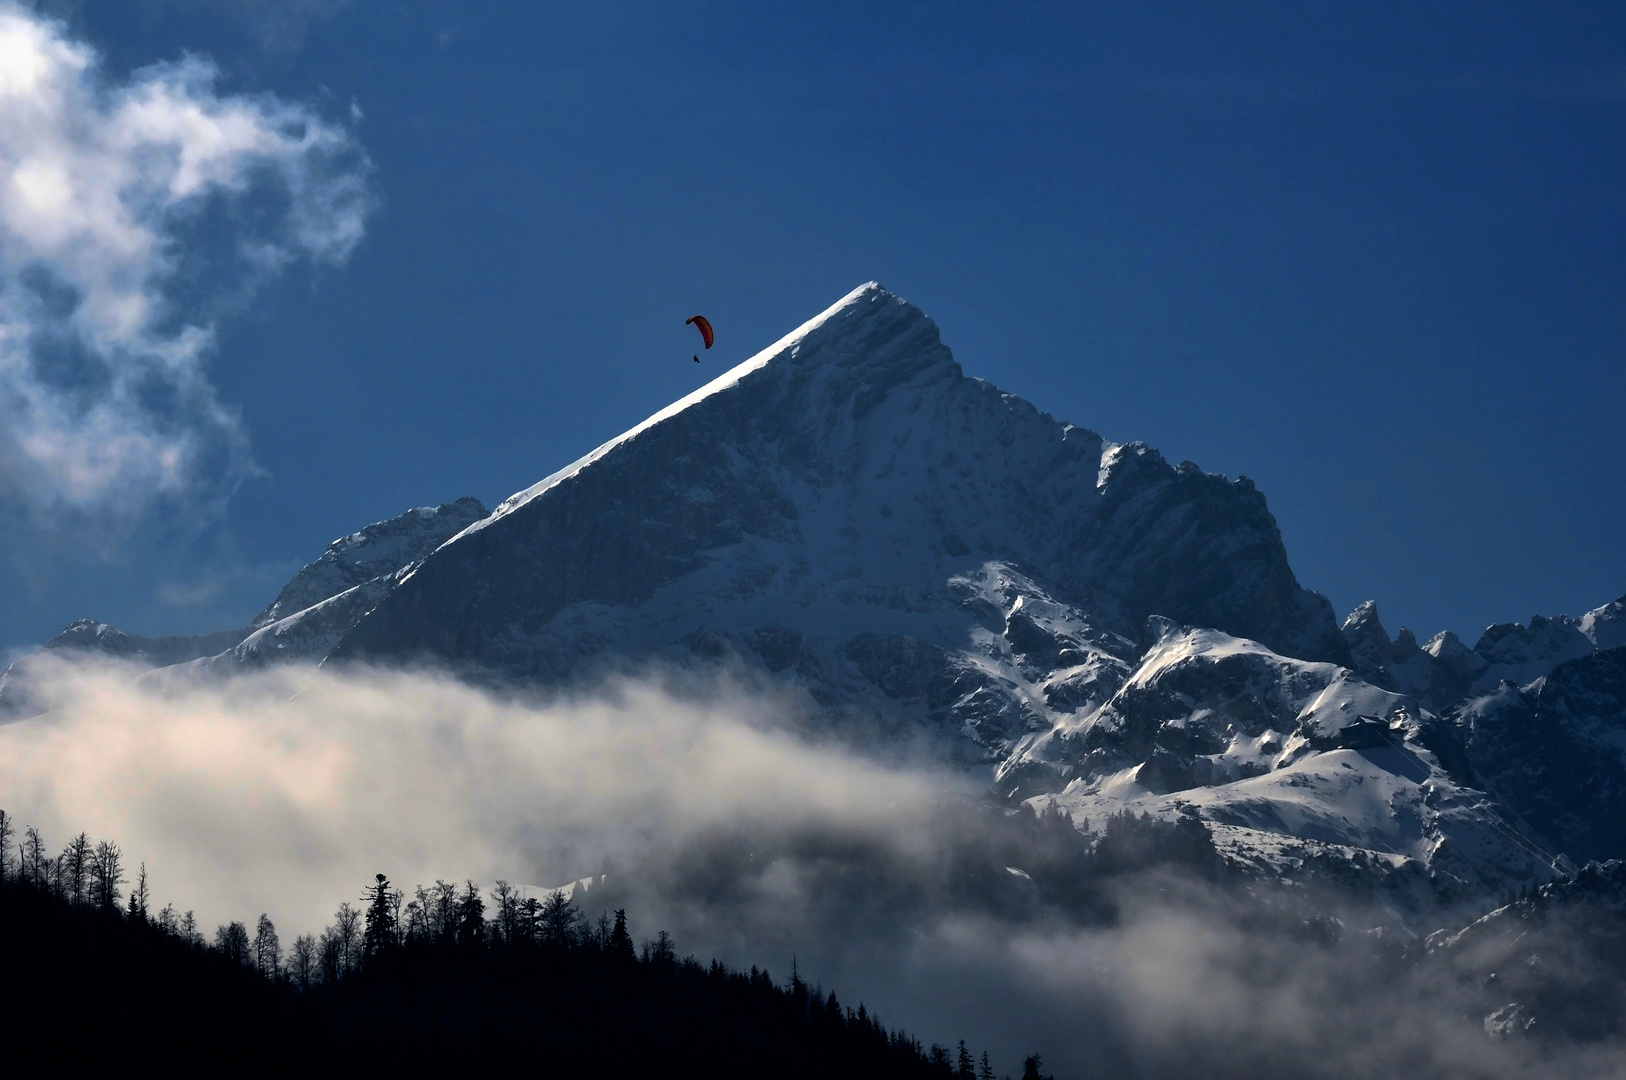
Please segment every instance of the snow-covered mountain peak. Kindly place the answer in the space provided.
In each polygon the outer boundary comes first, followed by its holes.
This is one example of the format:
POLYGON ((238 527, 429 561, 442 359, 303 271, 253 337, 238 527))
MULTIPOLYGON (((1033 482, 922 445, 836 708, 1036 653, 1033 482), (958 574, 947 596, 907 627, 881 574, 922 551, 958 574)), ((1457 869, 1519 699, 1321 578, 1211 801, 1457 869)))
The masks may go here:
POLYGON ((1381 636, 1381 640, 1386 644, 1388 643, 1387 633, 1382 630, 1376 602, 1369 600, 1357 606, 1343 621, 1340 628, 1345 634, 1356 633, 1366 635, 1375 633, 1381 636))
POLYGON ((1352 663, 1360 670, 1377 670, 1396 659, 1393 655, 1393 643, 1380 620, 1376 602, 1369 600, 1361 604, 1346 617, 1340 628, 1340 633, 1348 648, 1352 663))
POLYGON ((1442 714, 1467 696, 1488 694, 1504 681, 1518 688, 1529 685, 1562 664, 1626 643, 1626 597, 1576 617, 1564 616, 1533 616, 1528 624, 1504 622, 1488 627, 1471 650, 1451 631, 1441 631, 1419 647, 1414 635, 1404 627, 1392 642, 1380 623, 1375 602, 1362 603, 1345 619, 1340 630, 1352 666, 1362 677, 1386 689, 1412 695, 1442 714))
POLYGON ((1614 601, 1587 612, 1580 618, 1578 626, 1582 634, 1589 638, 1599 651, 1626 646, 1626 595, 1614 601))
POLYGON ((744 384, 776 383, 777 414, 784 418, 815 419, 818 423, 795 425, 784 433, 790 438, 822 435, 831 409, 846 409, 855 420, 896 387, 936 368, 945 378, 961 378, 960 367, 941 343, 936 324, 915 306, 871 280, 853 290, 823 312, 749 358, 568 465, 502 502, 488 518, 472 525, 468 531, 474 533, 517 510, 617 450, 718 395, 744 384))
POLYGON ((1328 604, 1293 579, 1275 522, 1254 484, 1170 464, 1144 444, 1116 445, 961 372, 930 317, 871 282, 723 376, 515 496, 433 554, 339 645, 338 657, 404 658, 422 653, 520 674, 580 670, 581 656, 631 644, 619 628, 563 635, 563 620, 631 619, 645 633, 667 638, 722 627, 800 626, 824 639, 865 629, 951 644, 943 618, 950 580, 993 562, 1018 569, 1060 603, 1086 611, 1092 630, 1134 639, 1154 613, 1254 638, 1292 655, 1335 659, 1344 652, 1328 604))
POLYGON ((129 640, 129 636, 110 625, 88 618, 82 618, 73 621, 59 633, 55 640, 61 648, 90 648, 99 649, 115 656, 121 655, 120 642, 129 640))
POLYGON ((1466 668, 1483 665, 1483 661, 1466 646, 1454 632, 1446 630, 1438 633, 1422 646, 1422 650, 1441 662, 1466 668))

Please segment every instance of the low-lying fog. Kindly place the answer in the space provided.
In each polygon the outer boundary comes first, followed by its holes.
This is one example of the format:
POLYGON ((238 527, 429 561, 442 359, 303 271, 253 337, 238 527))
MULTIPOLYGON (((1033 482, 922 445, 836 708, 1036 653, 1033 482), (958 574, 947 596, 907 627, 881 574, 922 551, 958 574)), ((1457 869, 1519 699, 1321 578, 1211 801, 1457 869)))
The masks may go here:
POLYGON ((1058 1077, 1145 1076, 1509 1077, 1619 1075, 1618 1046, 1559 1049, 1487 1037, 1465 976, 1418 969, 1359 931, 1394 918, 1344 909, 1344 934, 1321 933, 1301 908, 1171 868, 1117 874, 1075 895, 1042 879, 1073 835, 981 803, 978 783, 937 763, 871 759, 833 742, 814 744, 774 722, 784 704, 723 682, 700 691, 651 679, 604 686, 595 694, 552 699, 497 695, 436 674, 284 668, 205 685, 136 674, 113 664, 46 662, 32 676, 52 712, 0 727, 0 807, 41 830, 54 850, 80 830, 121 844, 132 870, 146 862, 154 904, 194 910, 204 927, 268 912, 284 938, 319 930, 381 870, 407 891, 436 879, 549 886, 604 872, 607 880, 582 899, 589 914, 624 905, 639 938, 667 928, 683 952, 788 976, 793 954, 802 975, 930 1041, 988 1049, 999 1072, 1019 1074, 1022 1055, 1038 1051, 1058 1077))

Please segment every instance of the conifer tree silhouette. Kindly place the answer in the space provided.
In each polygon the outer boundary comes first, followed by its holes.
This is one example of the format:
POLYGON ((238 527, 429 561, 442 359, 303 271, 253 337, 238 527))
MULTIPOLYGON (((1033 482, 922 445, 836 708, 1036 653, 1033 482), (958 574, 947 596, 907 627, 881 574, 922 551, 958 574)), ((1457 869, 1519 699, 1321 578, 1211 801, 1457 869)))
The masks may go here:
POLYGON ((253 958, 246 926, 242 922, 234 921, 218 927, 215 939, 215 949, 229 961, 253 968, 253 958))
POLYGON ((580 918, 580 912, 562 890, 554 890, 543 903, 541 912, 542 938, 545 943, 557 947, 564 947, 574 943, 576 935, 576 925, 580 918))
POLYGON ((393 947, 397 940, 397 920, 394 903, 394 894, 386 875, 378 873, 375 879, 375 884, 364 889, 364 899, 367 904, 365 915, 365 928, 362 945, 362 963, 375 959, 393 947))
POLYGON ((335 978, 346 976, 355 972, 360 967, 362 946, 361 913, 346 901, 341 903, 335 913, 335 922, 328 932, 337 963, 335 978))
POLYGON ((492 936, 494 941, 508 948, 515 947, 523 935, 521 925, 522 914, 521 899, 517 890, 505 880, 499 879, 492 893, 492 898, 495 904, 495 916, 492 922, 492 936))
POLYGON ((20 852, 23 862, 22 871, 26 879, 35 888, 42 891, 49 891, 51 887, 51 860, 45 856, 45 847, 43 838, 37 828, 30 826, 26 829, 24 842, 20 847, 20 852))
POLYGON ((289 953, 287 968, 290 981, 295 988, 302 992, 308 992, 314 987, 320 975, 317 941, 309 934, 297 937, 289 953))
POLYGON ((991 1070, 973 1073, 964 1041, 955 1053, 888 1028, 864 1007, 845 1012, 836 995, 804 980, 794 956, 789 982, 775 981, 766 970, 733 971, 717 960, 679 959, 672 937, 663 930, 644 946, 645 963, 638 964, 625 909, 601 916, 596 930, 580 931, 581 913, 563 891, 520 905, 517 891, 499 882, 496 918, 488 926, 479 886, 419 892, 408 913, 424 931, 402 938, 401 893, 380 873, 364 892, 364 908, 344 902, 320 938, 301 934, 284 958, 275 925, 262 913, 252 934, 242 921, 221 925, 207 946, 190 911, 179 919, 172 903, 152 915, 146 867, 142 863, 123 918, 117 905, 123 854, 110 840, 92 844, 84 832, 69 843, 60 860, 48 858, 38 831, 31 828, 0 879, 0 932, 23 930, 0 940, 0 954, 12 959, 15 941, 44 957, 63 933, 78 938, 79 961, 62 967, 69 979, 109 985, 121 978, 146 979, 136 995, 88 995, 71 1017, 45 996, 54 1039, 99 1039, 174 1053, 173 1036, 156 1017, 173 1001, 205 1020, 204 1053, 234 1050, 274 1028, 283 1038, 255 1051, 258 1066, 292 1046, 332 1062, 399 1062, 419 1072, 473 1056, 474 1071, 528 1048, 539 1033, 575 1067, 596 1063, 605 1075, 760 1075, 765 1062, 783 1062, 782 1075, 992 1080, 991 1070), (19 904, 49 917, 57 928, 29 943, 34 921, 7 917, 19 904), (386 949, 393 958, 357 978, 347 977, 386 949), (443 894, 445 935, 427 930, 443 894))
POLYGON ((615 913, 614 924, 610 934, 607 952, 614 957, 628 961, 635 960, 635 950, 633 940, 628 930, 625 909, 617 909, 615 913))
POLYGON ((957 1056, 955 1076, 956 1080, 976 1080, 973 1058, 963 1039, 959 1041, 957 1056))
POLYGON ((480 886, 468 879, 464 892, 457 900, 457 939, 460 944, 471 946, 484 944, 485 936, 484 902, 480 886))

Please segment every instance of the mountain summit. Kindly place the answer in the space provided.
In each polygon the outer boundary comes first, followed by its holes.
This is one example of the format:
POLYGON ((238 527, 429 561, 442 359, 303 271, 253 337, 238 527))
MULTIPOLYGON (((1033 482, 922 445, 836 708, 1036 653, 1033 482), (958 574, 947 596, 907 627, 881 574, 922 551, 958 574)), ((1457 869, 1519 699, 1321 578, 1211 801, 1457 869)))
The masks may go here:
POLYGON ((1143 444, 1116 445, 961 372, 930 317, 872 282, 731 371, 506 502, 432 554, 339 644, 338 656, 406 660, 423 656, 525 676, 564 677, 603 652, 654 651, 700 634, 718 634, 772 666, 788 641, 845 656, 865 634, 963 649, 990 618, 1003 634, 1010 596, 996 616, 972 601, 997 580, 1025 579, 1049 602, 1085 611, 1092 633, 1134 642, 1153 613, 1251 638, 1284 653, 1310 659, 1341 659, 1344 647, 1329 603, 1298 585, 1264 498, 1246 478, 1232 482, 1185 464, 1173 468, 1143 444))

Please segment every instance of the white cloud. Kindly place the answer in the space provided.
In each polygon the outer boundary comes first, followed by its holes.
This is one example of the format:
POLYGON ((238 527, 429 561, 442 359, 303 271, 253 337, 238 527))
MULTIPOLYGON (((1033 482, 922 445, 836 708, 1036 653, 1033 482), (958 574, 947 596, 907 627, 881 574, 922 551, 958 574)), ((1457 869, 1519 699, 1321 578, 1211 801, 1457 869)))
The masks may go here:
POLYGON ((215 65, 193 55, 136 71, 122 84, 108 80, 93 49, 70 38, 62 25, 0 0, 0 495, 46 508, 134 510, 156 495, 180 493, 199 483, 227 484, 247 467, 246 442, 237 413, 219 401, 204 372, 220 304, 301 258, 342 263, 362 237, 369 202, 366 159, 345 129, 272 95, 221 95, 215 65))
POLYGON ((81 829, 114 838, 152 867, 159 893, 215 922, 266 908, 292 928, 319 929, 335 904, 380 869, 407 884, 448 877, 547 885, 595 872, 606 859, 624 865, 680 849, 715 830, 817 822, 899 844, 899 830, 920 829, 940 781, 806 744, 759 722, 774 705, 725 693, 703 701, 679 699, 637 682, 591 697, 550 703, 500 698, 450 679, 423 674, 280 668, 209 685, 132 678, 117 665, 71 664, 41 654, 29 679, 57 709, 44 717, 0 727, 0 807, 44 829, 56 842, 81 829))

